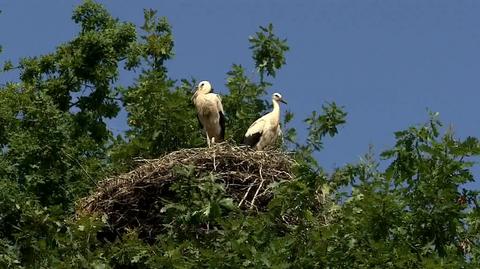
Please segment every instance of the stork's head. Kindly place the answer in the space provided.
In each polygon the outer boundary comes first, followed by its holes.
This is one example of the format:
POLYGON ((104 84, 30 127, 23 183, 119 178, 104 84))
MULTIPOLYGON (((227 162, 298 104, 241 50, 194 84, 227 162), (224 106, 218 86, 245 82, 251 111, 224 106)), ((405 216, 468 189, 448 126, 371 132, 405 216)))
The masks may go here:
POLYGON ((196 88, 196 92, 199 93, 207 94, 208 93, 213 92, 212 86, 211 85, 209 81, 200 81, 196 88))
POLYGON ((198 84, 195 88, 195 92, 193 96, 192 95, 192 100, 195 100, 198 95, 201 94, 207 94, 214 91, 209 81, 202 81, 198 83, 198 84))
POLYGON ((279 93, 274 93, 272 96, 272 100, 277 102, 281 102, 285 104, 286 104, 288 103, 284 100, 283 99, 281 94, 279 93))
POLYGON ((195 91, 191 99, 192 99, 193 102, 197 97, 200 94, 207 94, 214 91, 213 90, 209 81, 200 81, 195 88, 195 91))

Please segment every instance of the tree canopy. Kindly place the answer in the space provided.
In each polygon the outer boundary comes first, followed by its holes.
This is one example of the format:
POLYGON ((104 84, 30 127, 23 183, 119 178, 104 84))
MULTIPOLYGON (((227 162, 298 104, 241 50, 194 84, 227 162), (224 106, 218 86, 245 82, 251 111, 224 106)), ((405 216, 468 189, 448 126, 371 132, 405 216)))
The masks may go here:
MULTIPOLYGON (((326 103, 304 120, 307 126, 307 140, 298 141, 295 128, 288 126, 295 114, 287 112, 282 123, 284 138, 282 149, 293 152, 297 164, 293 180, 273 185, 274 196, 265 212, 244 211, 233 205, 226 212, 197 219, 186 217, 205 205, 228 197, 220 183, 198 179, 186 170, 185 181, 179 181, 172 189, 181 199, 172 208, 179 208, 164 225, 169 231, 146 243, 134 229, 110 242, 96 236, 109 222, 102 216, 75 217, 75 207, 79 199, 86 196, 107 176, 128 171, 135 167, 134 158, 154 158, 182 148, 203 147, 207 144, 198 125, 191 98, 196 79, 170 78, 165 62, 174 58, 174 34, 167 18, 158 17, 155 10, 144 9, 144 24, 139 26, 112 17, 106 8, 91 0, 87 0, 73 10, 72 19, 80 27, 76 36, 50 53, 4 63, 2 72, 18 72, 18 79, 0 86, 0 268, 328 268, 480 268, 480 213, 477 190, 466 189, 464 184, 474 181, 473 168, 480 153, 480 143, 476 137, 457 138, 452 130, 443 127, 436 113, 429 113, 425 124, 413 126, 395 133, 396 143, 378 158, 370 151, 360 161, 326 172, 314 157, 315 152, 322 151, 325 136, 334 137, 347 122, 345 108, 334 103, 326 103), (121 107, 126 110, 129 130, 115 137, 105 121, 117 117, 121 107), (191 227, 215 223, 215 230, 207 234, 192 233, 191 227), (128 85, 118 84, 119 77, 126 73, 134 73, 137 77, 128 85), (286 223, 279 220, 288 215, 296 221, 286 223), (192 190, 187 193, 181 192, 182 186, 192 190)), ((258 80, 247 76, 245 67, 234 63, 226 73, 225 93, 222 98, 226 116, 226 140, 239 145, 248 126, 270 108, 267 92, 279 70, 286 64, 289 47, 285 38, 276 36, 273 25, 262 26, 248 39, 258 80)))

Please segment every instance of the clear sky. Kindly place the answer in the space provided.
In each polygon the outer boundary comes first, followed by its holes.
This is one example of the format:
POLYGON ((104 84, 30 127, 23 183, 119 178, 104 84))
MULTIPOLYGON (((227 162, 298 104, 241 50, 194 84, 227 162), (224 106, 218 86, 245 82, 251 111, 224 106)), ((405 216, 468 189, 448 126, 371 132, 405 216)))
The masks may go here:
MULTIPOLYGON (((427 120, 427 108, 439 112, 445 125, 452 125, 459 137, 480 136, 480 116, 480 1, 474 0, 349 0, 260 1, 256 0, 229 1, 223 0, 115 1, 102 1, 114 17, 142 25, 144 8, 157 9, 159 15, 166 16, 173 27, 176 57, 168 63, 170 76, 175 79, 194 77, 199 80, 210 80, 217 90, 225 92, 226 73, 233 63, 243 64, 251 73, 253 68, 248 39, 260 26, 273 22, 277 35, 287 38, 291 49, 287 54, 287 64, 272 81, 274 85, 268 92, 280 91, 288 102, 288 108, 297 115, 294 124, 299 130, 304 129, 301 120, 325 101, 334 101, 348 111, 348 121, 337 137, 325 141, 325 148, 318 156, 320 163, 328 170, 349 162, 357 162, 372 144, 376 154, 394 145, 393 132, 427 120)), ((48 0, 2 0, 0 4, 0 43, 4 48, 0 61, 50 52, 59 44, 72 38, 78 29, 70 18, 74 7, 82 1, 48 0)), ((125 114, 111 122, 111 128, 117 132, 125 129, 125 114)), ((130 84, 131 76, 121 78, 121 83, 130 84)), ((3 74, 0 83, 11 78, 3 74)))

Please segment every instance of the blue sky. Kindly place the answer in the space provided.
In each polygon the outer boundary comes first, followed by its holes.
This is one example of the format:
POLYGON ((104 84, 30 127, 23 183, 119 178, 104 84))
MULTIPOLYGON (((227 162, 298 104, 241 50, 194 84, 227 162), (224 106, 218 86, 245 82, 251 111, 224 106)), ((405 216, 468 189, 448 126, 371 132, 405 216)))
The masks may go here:
MULTIPOLYGON (((349 162, 357 162, 372 144, 376 154, 394 145, 393 132, 424 121, 428 118, 427 108, 438 112, 446 126, 452 126, 459 137, 479 136, 480 62, 480 1, 423 0, 387 0, 344 1, 340 0, 268 1, 247 0, 237 1, 214 0, 189 1, 181 0, 159 1, 112 1, 101 1, 115 17, 140 25, 143 21, 143 8, 157 9, 159 15, 167 17, 173 28, 175 40, 175 58, 168 62, 170 76, 175 79, 194 77, 199 80, 209 79, 217 90, 225 92, 226 73, 234 62, 254 72, 247 37, 257 31, 259 25, 274 24, 277 35, 287 38, 291 49, 287 54, 287 65, 279 72, 269 93, 279 91, 289 101, 288 108, 297 115, 293 126, 304 130, 302 119, 326 101, 342 105, 349 114, 347 123, 336 138, 326 140, 325 148, 318 156, 320 163, 328 170, 349 162)), ((0 2, 0 42, 4 49, 0 61, 50 52, 59 44, 75 37, 78 27, 70 20, 72 9, 82 1, 49 0, 45 1, 5 1, 0 2)), ((112 129, 118 132, 126 128, 124 114, 111 122, 112 129)), ((119 83, 130 84, 132 76, 123 76, 119 83)), ((1 74, 0 83, 10 79, 12 75, 1 74)))

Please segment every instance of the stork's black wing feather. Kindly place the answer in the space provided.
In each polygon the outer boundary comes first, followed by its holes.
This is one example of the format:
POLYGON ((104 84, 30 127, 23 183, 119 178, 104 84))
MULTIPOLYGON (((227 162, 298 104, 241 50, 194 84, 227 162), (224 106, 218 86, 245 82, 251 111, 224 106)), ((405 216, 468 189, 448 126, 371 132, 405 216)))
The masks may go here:
POLYGON ((259 141, 261 137, 262 133, 260 132, 256 133, 251 134, 253 135, 247 136, 246 136, 244 140, 244 144, 250 146, 250 147, 254 147, 259 141))
POLYGON ((220 117, 219 121, 221 129, 220 137, 223 141, 224 140, 225 132, 225 117, 222 111, 219 111, 219 115, 220 117))

